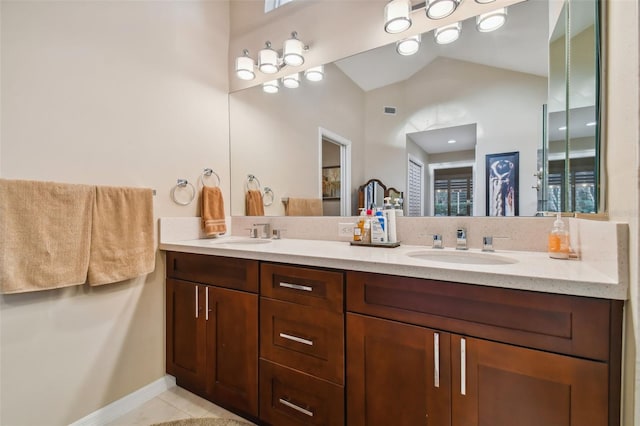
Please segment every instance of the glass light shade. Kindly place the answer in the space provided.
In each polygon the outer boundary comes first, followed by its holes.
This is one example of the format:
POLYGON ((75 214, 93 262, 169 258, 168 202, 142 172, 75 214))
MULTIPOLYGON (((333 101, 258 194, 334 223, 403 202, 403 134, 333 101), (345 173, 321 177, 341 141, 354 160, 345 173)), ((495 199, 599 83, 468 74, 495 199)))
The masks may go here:
POLYGON ((258 67, 260 71, 266 74, 273 74, 279 71, 278 63, 278 56, 277 52, 270 48, 270 44, 268 41, 265 48, 259 51, 258 60, 258 67))
POLYGON ((396 50, 400 55, 407 56, 412 55, 418 52, 420 46, 421 38, 420 34, 410 37, 406 39, 400 40, 396 43, 396 50))
POLYGON ((490 32, 498 29, 503 26, 506 21, 507 13, 506 8, 502 8, 490 12, 479 15, 476 19, 476 27, 479 32, 490 32))
POLYGON ((486 4, 494 2, 496 0, 475 0, 476 3, 482 4, 486 4))
POLYGON ((453 24, 448 25, 438 28, 434 31, 435 43, 442 45, 451 43, 455 41, 459 38, 461 30, 461 24, 462 23, 458 22, 453 24))
POLYGON ((459 3, 459 0, 426 0, 426 14, 428 18, 433 19, 442 19, 452 14, 456 9, 459 3))
POLYGON ((322 65, 310 68, 304 72, 305 78, 310 81, 321 81, 324 77, 324 69, 323 65, 322 65))
POLYGON ((263 91, 266 93, 273 94, 278 93, 279 89, 279 87, 278 80, 274 80, 267 82, 263 83, 263 91))
POLYGON ((302 42, 296 38, 291 38, 286 40, 285 39, 283 50, 283 59, 284 63, 290 66, 299 66, 304 63, 304 59, 303 54, 304 46, 302 42))
POLYGON ((255 77, 254 67, 254 63, 253 59, 247 56, 241 56, 236 58, 235 70, 237 77, 243 80, 253 80, 255 77))
POLYGON ((284 77, 283 77, 282 81, 284 86, 288 88, 298 88, 300 84, 300 80, 299 73, 293 73, 295 74, 288 75, 284 77))
POLYGON ((387 33, 393 34, 402 32, 406 30, 411 26, 412 22, 410 18, 411 6, 410 0, 392 0, 385 6, 384 13, 385 24, 384 28, 387 33))

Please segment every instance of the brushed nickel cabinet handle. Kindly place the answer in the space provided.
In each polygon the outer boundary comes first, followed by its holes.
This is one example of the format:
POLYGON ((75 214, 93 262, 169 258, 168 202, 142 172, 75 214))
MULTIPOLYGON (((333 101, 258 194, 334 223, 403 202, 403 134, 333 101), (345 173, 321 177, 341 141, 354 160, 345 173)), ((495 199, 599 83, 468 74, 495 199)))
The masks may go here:
POLYGON ((466 395, 466 339, 461 338, 460 347, 461 363, 460 368, 460 372, 461 384, 460 391, 461 395, 466 395))
POLYGON ((290 402, 280 397, 279 402, 282 404, 286 406, 304 414, 310 417, 313 417, 313 412, 310 411, 297 405, 290 402))
POLYGON ((198 290, 198 286, 194 286, 195 292, 195 318, 198 318, 199 314, 199 307, 198 290))
POLYGON ((284 333, 279 333, 279 337, 286 339, 300 343, 311 346, 313 346, 313 341, 292 335, 284 333))
POLYGON ((310 286, 301 285, 283 282, 280 282, 278 286, 303 291, 312 292, 313 290, 314 289, 310 286))
POLYGON ((434 387, 439 389, 440 381, 440 370, 439 347, 439 333, 434 333, 434 387))
POLYGON ((205 287, 206 294, 205 305, 205 318, 207 322, 209 319, 209 287, 205 287))

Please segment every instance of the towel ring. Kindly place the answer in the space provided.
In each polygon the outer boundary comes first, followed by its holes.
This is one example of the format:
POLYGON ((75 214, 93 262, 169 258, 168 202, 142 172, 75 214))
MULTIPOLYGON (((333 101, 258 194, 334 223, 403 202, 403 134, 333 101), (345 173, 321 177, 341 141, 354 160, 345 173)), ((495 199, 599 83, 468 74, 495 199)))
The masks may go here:
POLYGON ((217 184, 212 186, 213 187, 217 187, 220 185, 221 181, 219 175, 214 171, 210 168, 205 168, 201 175, 201 181, 203 186, 208 186, 210 185, 206 185, 205 180, 206 177, 211 177, 213 174, 217 179, 217 184))
POLYGON ((269 206, 273 204, 274 198, 274 194, 271 188, 269 187, 265 187, 263 197, 263 205, 265 206, 269 206))
POLYGON ((247 182, 245 184, 247 190, 253 189, 260 190, 261 190, 261 186, 260 181, 254 176, 256 175, 249 174, 247 178, 247 182), (253 181, 257 182, 257 187, 255 188, 251 188, 250 186, 253 181))
POLYGON ((185 179, 178 179, 176 185, 172 188, 171 193, 171 197, 175 203, 184 206, 189 205, 194 199, 196 194, 196 190, 194 186, 189 182, 185 179), (176 190, 179 188, 184 188, 189 187, 191 191, 191 195, 189 200, 185 202, 179 201, 176 197, 176 190))

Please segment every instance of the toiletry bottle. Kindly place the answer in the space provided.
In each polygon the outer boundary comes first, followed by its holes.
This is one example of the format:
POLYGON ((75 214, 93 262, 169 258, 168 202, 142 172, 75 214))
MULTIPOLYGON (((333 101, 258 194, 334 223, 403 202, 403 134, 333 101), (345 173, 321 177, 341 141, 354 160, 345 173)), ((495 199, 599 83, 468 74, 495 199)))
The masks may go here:
POLYGON ((569 247, 569 234, 561 217, 561 213, 557 212, 557 218, 549 235, 548 240, 548 253, 551 258, 558 259, 568 259, 570 250, 569 247))
POLYGON ((401 204, 400 203, 400 198, 396 198, 395 201, 394 207, 396 211, 396 217, 400 217, 403 216, 403 208, 401 204))
POLYGON ((364 225, 362 239, 362 241, 366 243, 371 243, 371 224, 372 212, 371 208, 366 210, 366 215, 364 225))
POLYGON ((366 218, 365 213, 365 209, 361 207, 360 212, 360 216, 358 221, 356 225, 353 230, 353 241, 357 241, 358 242, 363 241, 364 229, 365 222, 366 218))
POLYGON ((372 243, 385 243, 388 241, 387 236, 387 228, 385 225, 385 219, 382 210, 377 210, 372 220, 371 234, 372 236, 372 243))
POLYGON ((385 216, 387 230, 388 236, 388 242, 393 243, 397 242, 396 225, 396 211, 390 202, 391 198, 386 196, 384 199, 384 207, 383 212, 385 216))

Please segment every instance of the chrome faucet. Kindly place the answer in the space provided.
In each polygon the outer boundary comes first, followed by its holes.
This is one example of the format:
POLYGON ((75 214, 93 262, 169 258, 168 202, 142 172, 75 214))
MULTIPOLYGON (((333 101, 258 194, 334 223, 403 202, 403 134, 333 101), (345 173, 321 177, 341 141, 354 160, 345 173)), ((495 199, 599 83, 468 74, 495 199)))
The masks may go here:
POLYGON ((433 234, 433 237, 432 248, 437 249, 444 249, 442 235, 440 234, 433 234))
POLYGON ((270 223, 259 223, 251 225, 254 227, 262 226, 263 228, 260 238, 270 238, 271 232, 270 223))
POLYGON ((456 242, 456 249, 459 250, 466 250, 468 249, 467 244, 467 236, 466 229, 464 228, 459 228, 457 229, 456 242))
POLYGON ((483 237, 483 244, 482 251, 488 252, 492 252, 495 251, 493 247, 493 237, 491 236, 487 236, 483 237))

